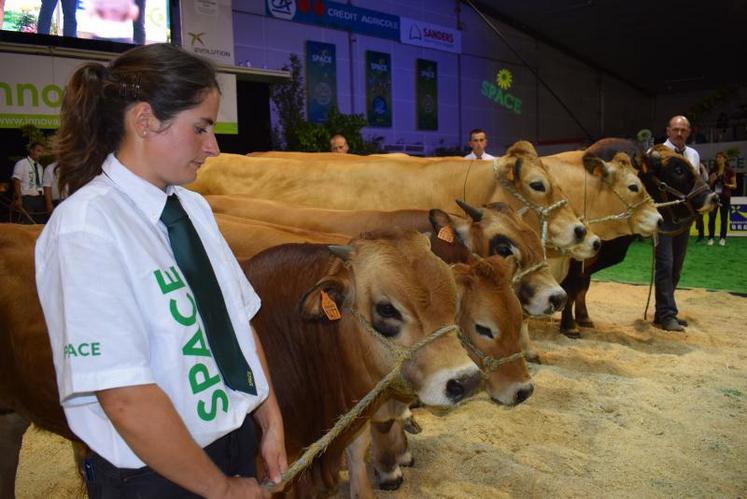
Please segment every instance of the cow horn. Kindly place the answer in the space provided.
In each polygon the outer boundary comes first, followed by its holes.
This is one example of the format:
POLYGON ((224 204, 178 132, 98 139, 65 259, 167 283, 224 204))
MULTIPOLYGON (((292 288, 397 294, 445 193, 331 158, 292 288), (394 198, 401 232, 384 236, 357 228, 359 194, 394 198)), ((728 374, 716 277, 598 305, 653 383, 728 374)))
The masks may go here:
POLYGON ((483 211, 470 205, 465 201, 461 199, 455 199, 456 202, 463 211, 472 218, 474 222, 480 222, 483 217, 483 211))
POLYGON ((348 245, 328 245, 328 248, 331 253, 343 261, 349 261, 353 251, 353 247, 348 245))

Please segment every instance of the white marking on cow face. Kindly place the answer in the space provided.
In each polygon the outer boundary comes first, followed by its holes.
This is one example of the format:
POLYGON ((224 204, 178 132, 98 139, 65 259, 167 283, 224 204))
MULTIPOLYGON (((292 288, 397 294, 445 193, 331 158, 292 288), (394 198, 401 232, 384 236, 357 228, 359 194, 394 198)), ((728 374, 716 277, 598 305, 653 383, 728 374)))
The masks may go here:
POLYGON ((481 379, 481 374, 478 367, 471 361, 453 369, 444 369, 437 371, 426 378, 417 394, 419 398, 424 404, 434 406, 453 406, 473 393, 479 386, 481 379))

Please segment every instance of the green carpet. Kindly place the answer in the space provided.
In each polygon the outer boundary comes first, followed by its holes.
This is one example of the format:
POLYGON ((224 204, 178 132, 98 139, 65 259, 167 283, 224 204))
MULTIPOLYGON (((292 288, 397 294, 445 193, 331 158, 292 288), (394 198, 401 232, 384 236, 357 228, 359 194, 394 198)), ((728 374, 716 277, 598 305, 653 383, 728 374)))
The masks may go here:
MULTIPOLYGON (((708 246, 704 243, 695 244, 696 238, 691 236, 679 286, 681 288, 703 288, 713 290, 723 290, 747 295, 747 238, 743 237, 727 238, 726 246, 722 247, 718 245, 718 238, 713 246, 708 246)), ((643 284, 649 284, 651 277, 652 244, 650 240, 643 240, 632 243, 624 261, 617 265, 593 274, 593 280, 643 284)))

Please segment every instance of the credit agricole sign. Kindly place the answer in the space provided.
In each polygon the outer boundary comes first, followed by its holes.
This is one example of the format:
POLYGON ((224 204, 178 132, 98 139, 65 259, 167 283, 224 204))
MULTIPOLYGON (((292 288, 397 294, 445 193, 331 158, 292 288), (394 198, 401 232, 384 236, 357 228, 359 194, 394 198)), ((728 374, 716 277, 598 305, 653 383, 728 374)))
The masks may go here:
MULTIPOLYGON (((64 86, 76 68, 88 61, 76 59, 5 53, 0 53, 0 67, 4 69, 0 74, 0 128, 18 128, 24 125, 31 124, 43 129, 53 129, 59 126, 59 114, 62 103, 64 86)), ((221 103, 216 132, 227 134, 238 134, 236 103, 235 75, 219 74, 218 77, 221 88, 221 103)))

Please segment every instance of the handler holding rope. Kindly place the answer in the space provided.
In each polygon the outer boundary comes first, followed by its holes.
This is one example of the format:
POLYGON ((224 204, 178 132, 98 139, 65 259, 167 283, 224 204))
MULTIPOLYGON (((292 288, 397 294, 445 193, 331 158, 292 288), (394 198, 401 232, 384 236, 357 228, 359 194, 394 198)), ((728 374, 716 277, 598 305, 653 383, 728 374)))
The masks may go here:
MULTIPOLYGON (((689 231, 693 221, 690 217, 679 221, 670 210, 660 210, 664 219, 662 229, 659 233, 659 243, 656 247, 655 254, 655 309, 654 324, 664 330, 682 332, 687 325, 687 321, 677 317, 678 311, 674 296, 675 290, 679 282, 689 240, 689 231)), ((697 169, 700 162, 699 154, 696 150, 685 145, 691 131, 689 122, 685 116, 676 116, 671 118, 666 129, 668 138, 664 145, 683 156, 697 169)))
POLYGON ((61 187, 71 195, 54 213, 35 246, 37 284, 51 342, 60 398, 70 429, 93 450, 82 465, 90 498, 156 498, 205 496, 210 498, 269 497, 269 493, 255 481, 257 444, 251 413, 262 433, 259 449, 268 477, 277 483, 287 467, 281 414, 271 385, 261 344, 248 323, 261 304, 221 235, 208 204, 199 195, 178 186, 193 181, 202 162, 219 152, 214 132, 219 106, 219 87, 211 64, 172 46, 163 44, 136 48, 118 57, 107 67, 95 62, 82 66, 73 75, 65 91, 57 148, 61 187))

